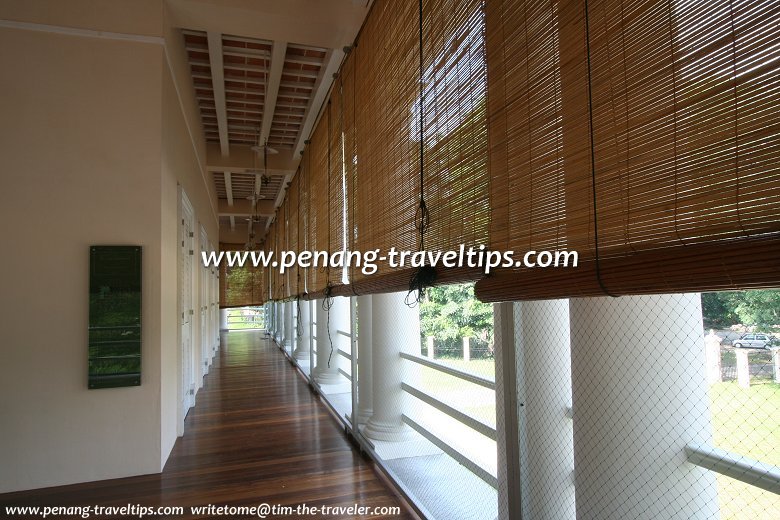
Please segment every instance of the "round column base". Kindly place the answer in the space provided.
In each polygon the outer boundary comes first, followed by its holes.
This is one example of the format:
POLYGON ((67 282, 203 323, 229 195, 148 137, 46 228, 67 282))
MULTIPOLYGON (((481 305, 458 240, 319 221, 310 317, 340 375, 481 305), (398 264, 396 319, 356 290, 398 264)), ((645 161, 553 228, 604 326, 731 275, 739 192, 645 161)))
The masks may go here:
POLYGON ((309 353, 308 351, 301 348, 297 348, 293 353, 293 358, 299 361, 306 360, 310 359, 309 358, 309 353))
POLYGON ((326 368, 322 369, 319 367, 315 367, 314 372, 314 378, 317 383, 322 384, 336 384, 340 383, 340 376, 338 372, 335 368, 326 368))
POLYGON ((407 441, 413 438, 413 431, 402 423, 391 423, 376 421, 372 416, 367 422, 361 433, 367 438, 380 441, 396 442, 407 441))
POLYGON ((365 424, 370 419, 373 414, 373 409, 369 408, 365 409, 358 408, 357 418, 358 424, 365 424))

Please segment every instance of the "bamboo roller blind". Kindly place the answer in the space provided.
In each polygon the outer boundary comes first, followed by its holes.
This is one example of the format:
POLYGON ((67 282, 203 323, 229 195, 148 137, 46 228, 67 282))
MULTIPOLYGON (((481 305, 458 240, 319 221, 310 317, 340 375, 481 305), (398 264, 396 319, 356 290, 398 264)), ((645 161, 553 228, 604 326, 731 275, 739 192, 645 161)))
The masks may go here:
MULTIPOLYGON (((311 213, 310 180, 310 154, 308 150, 305 150, 301 158, 298 176, 300 181, 299 226, 299 250, 311 250, 310 241, 310 229, 311 225, 310 218, 311 213)), ((309 273, 310 269, 298 268, 298 275, 300 283, 297 294, 299 296, 306 294, 310 285, 309 273)))
MULTIPOLYGON (((353 54, 355 127, 354 220, 351 241, 354 249, 361 251, 380 249, 384 255, 390 249, 418 251, 420 239, 415 220, 420 194, 420 36, 418 2, 375 2, 366 21, 353 54)), ((460 244, 477 245, 486 241, 488 220, 487 189, 487 134, 485 108, 486 78, 482 2, 469 0, 430 0, 423 3, 423 62, 422 67, 423 89, 424 195, 430 214, 430 226, 424 236, 424 248, 431 251, 454 249, 460 244)), ((408 289, 412 269, 393 270, 381 262, 377 274, 365 275, 353 268, 351 293, 367 293, 408 289)), ((447 271, 438 268, 439 282, 476 279, 478 271, 447 271)))
POLYGON ((780 286, 780 111, 780 4, 771 2, 661 2, 618 0, 589 0, 586 20, 583 2, 488 1, 486 17, 490 143, 491 203, 490 248, 518 250, 566 249, 579 251, 581 264, 577 269, 530 269, 496 273, 476 284, 478 298, 491 301, 601 295, 642 294, 780 286), (590 100, 588 78, 588 57, 590 61, 590 100))
MULTIPOLYGON (((302 244, 300 238, 301 185, 301 171, 299 167, 290 184, 288 198, 290 202, 288 220, 288 248, 292 251, 298 251, 303 250, 302 244)), ((289 269, 288 284, 288 296, 297 296, 302 293, 304 284, 300 280, 300 270, 297 264, 289 269)))
MULTIPOLYGON (((328 142, 327 113, 323 113, 319 123, 313 131, 306 153, 310 155, 308 163, 310 184, 309 195, 309 248, 314 251, 319 250, 328 250, 330 226, 329 221, 328 190, 328 142)), ((309 282, 308 292, 313 293, 321 292, 326 288, 328 281, 328 274, 325 268, 319 267, 310 267, 308 270, 309 282)), ((327 112, 327 106, 323 109, 327 112)))
POLYGON ((250 265, 245 267, 228 267, 226 260, 220 263, 219 290, 219 299, 221 308, 252 306, 258 306, 263 304, 269 299, 264 284, 266 274, 262 268, 255 268, 250 265))

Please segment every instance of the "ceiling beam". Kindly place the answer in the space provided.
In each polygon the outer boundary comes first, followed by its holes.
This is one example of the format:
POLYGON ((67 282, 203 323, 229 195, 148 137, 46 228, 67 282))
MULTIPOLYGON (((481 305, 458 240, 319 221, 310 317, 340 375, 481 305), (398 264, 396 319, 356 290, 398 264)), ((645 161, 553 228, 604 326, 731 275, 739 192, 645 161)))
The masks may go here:
POLYGON ((343 50, 339 49, 331 49, 325 57, 325 63, 327 64, 320 69, 320 75, 314 85, 314 94, 309 101, 306 111, 304 123, 299 134, 293 150, 293 157, 299 157, 300 153, 304 148, 304 142, 308 139, 318 115, 319 110, 324 101, 331 84, 333 76, 338 70, 344 56, 343 50))
MULTIPOLYGON (((221 156, 218 143, 208 142, 206 146, 206 165, 207 171, 216 171, 220 172, 229 171, 233 174, 253 169, 262 169, 261 158, 247 145, 231 144, 229 157, 221 156)), ((299 160, 294 160, 291 149, 279 149, 279 154, 268 155, 268 163, 269 175, 287 174, 296 170, 299 160)))
POLYGON ((279 207, 284 200, 286 193, 288 187, 292 179, 293 174, 289 174, 284 177, 280 190, 274 203, 275 207, 279 207))
MULTIPOLYGON (((264 145, 267 141, 272 123, 276 105, 277 97, 284 67, 284 61, 286 53, 287 42, 283 41, 274 41, 271 54, 270 71, 267 78, 267 85, 265 86, 264 107, 260 137, 260 141, 257 145, 264 145)), ((255 175, 255 182, 254 193, 259 194, 262 187, 261 175, 255 175)), ((267 159, 266 154, 262 153, 260 158, 264 163, 267 159)), ((263 169, 267 171, 267 164, 262 164, 263 169)))
POLYGON ((231 173, 228 171, 224 171, 224 179, 225 185, 228 204, 229 206, 233 206, 234 203, 233 198, 232 184, 231 173))
POLYGON ((208 32, 207 35, 212 85, 217 115, 217 119, 221 152, 223 156, 229 156, 229 146, 226 107, 222 44, 222 37, 221 33, 213 32, 208 32))
POLYGON ((263 120, 260 138, 260 144, 264 143, 268 135, 269 135, 275 109, 276 102, 282 75, 286 53, 287 43, 283 41, 274 41, 271 58, 270 70, 265 101, 263 120))
POLYGON ((273 200, 267 199, 262 199, 257 201, 256 210, 253 206, 251 200, 243 199, 234 200, 234 205, 228 205, 224 199, 218 199, 218 215, 223 216, 245 217, 255 214, 259 216, 269 216, 274 214, 275 205, 273 200))

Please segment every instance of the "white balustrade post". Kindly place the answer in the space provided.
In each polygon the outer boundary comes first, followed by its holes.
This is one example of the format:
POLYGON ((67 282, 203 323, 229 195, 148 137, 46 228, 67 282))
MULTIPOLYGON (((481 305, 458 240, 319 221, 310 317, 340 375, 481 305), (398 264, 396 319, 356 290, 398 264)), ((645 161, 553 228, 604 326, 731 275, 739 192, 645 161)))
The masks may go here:
POLYGON ((709 384, 717 383, 722 381, 721 356, 721 345, 722 339, 713 332, 715 331, 711 329, 709 334, 704 338, 705 344, 705 353, 707 380, 709 384))
POLYGON ((737 377, 738 385, 743 388, 750 388, 750 383, 749 358, 749 354, 747 351, 739 349, 735 349, 737 373, 737 377))

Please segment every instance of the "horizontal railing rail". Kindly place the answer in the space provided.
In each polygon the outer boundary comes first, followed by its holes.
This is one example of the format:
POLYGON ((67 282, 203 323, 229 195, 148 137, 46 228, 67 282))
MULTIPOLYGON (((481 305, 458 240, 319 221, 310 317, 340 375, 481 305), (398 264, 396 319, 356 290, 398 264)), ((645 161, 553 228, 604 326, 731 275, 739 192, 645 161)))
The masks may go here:
POLYGON ((123 325, 121 326, 92 326, 88 327, 88 330, 110 330, 127 329, 131 329, 135 328, 139 329, 142 327, 139 325, 123 325))
POLYGON ((403 413, 402 418, 403 422, 407 424, 418 433, 440 449, 479 478, 497 490, 498 483, 497 478, 483 468, 472 461, 440 439, 434 434, 403 413))
POLYGON ((495 441, 496 439, 496 429, 475 419, 437 399, 405 383, 402 383, 402 389, 411 395, 417 398, 441 412, 460 422, 475 431, 495 441))
POLYGON ((404 359, 420 364, 427 367, 468 382, 493 390, 495 390, 495 381, 491 380, 479 375, 459 370, 438 362, 419 356, 403 352, 399 355, 404 359))
POLYGON ((705 444, 691 444, 685 447, 686 458, 688 462, 771 492, 780 495, 780 467, 764 463, 705 444))

